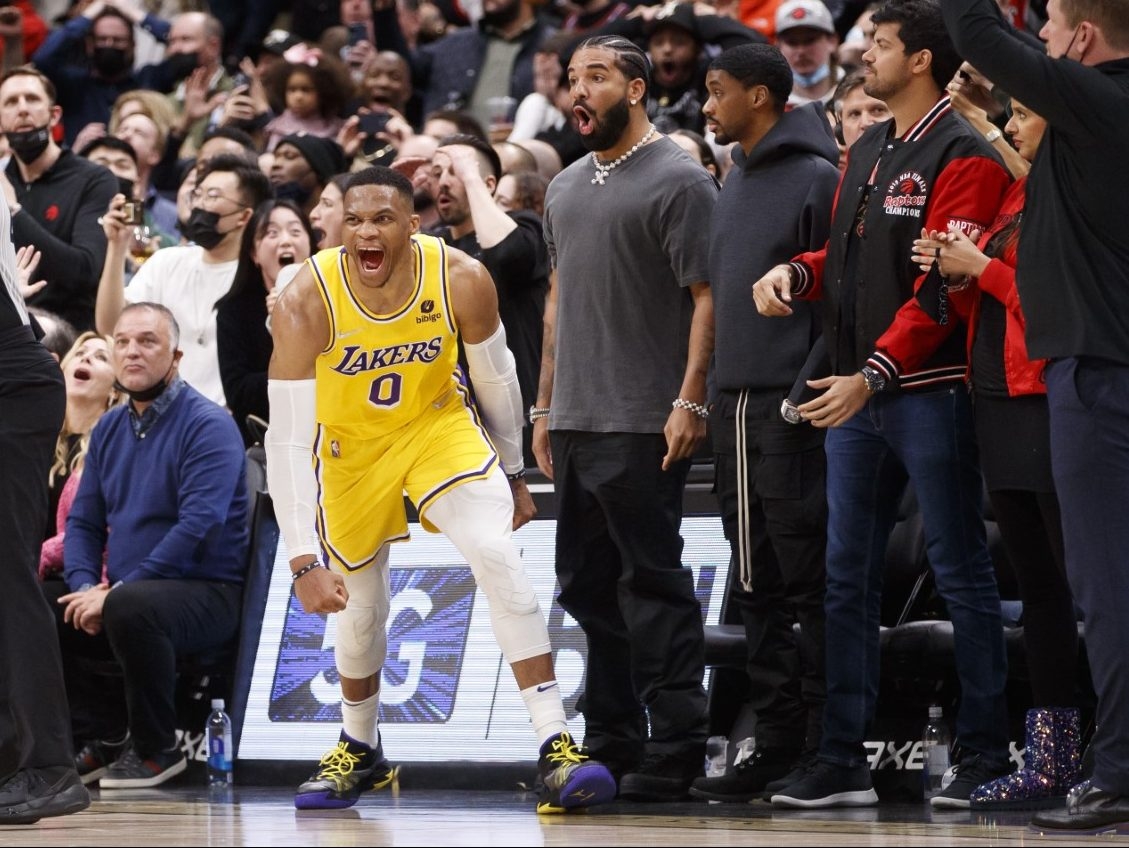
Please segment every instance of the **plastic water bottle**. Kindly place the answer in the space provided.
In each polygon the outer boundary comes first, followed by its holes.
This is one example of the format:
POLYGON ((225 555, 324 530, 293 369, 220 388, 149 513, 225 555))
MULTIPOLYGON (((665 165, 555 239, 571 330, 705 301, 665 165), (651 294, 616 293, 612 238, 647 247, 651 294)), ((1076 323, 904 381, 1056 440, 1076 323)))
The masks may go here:
POLYGON ((224 699, 213 699, 211 703, 212 709, 206 724, 208 786, 229 787, 233 785, 232 741, 232 728, 231 719, 225 711, 224 699))
POLYGON ((941 792, 943 779, 950 766, 950 752, 951 740, 948 728, 943 719, 942 708, 936 704, 929 707, 929 719, 923 730, 922 743, 923 783, 925 800, 929 800, 941 792))

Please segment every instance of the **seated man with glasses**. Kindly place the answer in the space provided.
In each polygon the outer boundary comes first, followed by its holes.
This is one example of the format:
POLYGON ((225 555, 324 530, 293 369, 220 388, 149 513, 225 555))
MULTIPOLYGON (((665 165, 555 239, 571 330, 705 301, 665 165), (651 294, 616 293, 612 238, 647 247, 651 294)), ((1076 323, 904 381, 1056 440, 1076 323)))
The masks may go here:
POLYGON ((179 371, 184 380, 213 402, 226 405, 219 372, 215 304, 230 288, 236 271, 243 233, 257 206, 271 197, 271 184, 253 159, 224 153, 208 161, 200 173, 192 197, 191 213, 181 231, 191 244, 160 249, 137 271, 127 288, 124 284, 124 266, 134 227, 126 223, 123 209, 126 197, 116 194, 102 220, 109 245, 99 284, 95 313, 98 330, 109 334, 127 302, 156 302, 168 307, 180 325, 183 355, 179 371))

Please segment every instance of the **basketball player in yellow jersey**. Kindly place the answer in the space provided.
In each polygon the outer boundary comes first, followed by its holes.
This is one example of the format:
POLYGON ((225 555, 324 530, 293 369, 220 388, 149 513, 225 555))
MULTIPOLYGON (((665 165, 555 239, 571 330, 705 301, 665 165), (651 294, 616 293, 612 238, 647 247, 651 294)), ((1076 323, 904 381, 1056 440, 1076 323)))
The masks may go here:
POLYGON ((338 613, 335 662, 341 679, 343 724, 340 740, 295 795, 298 808, 352 807, 361 792, 390 784, 397 773, 383 756, 377 724, 379 679, 385 656, 389 607, 388 544, 406 536, 402 491, 414 499, 424 525, 444 533, 466 558, 489 603, 493 633, 516 679, 540 745, 541 792, 537 812, 559 812, 606 802, 615 798, 615 781, 605 766, 588 758, 569 733, 552 664, 547 626, 510 535, 536 512, 522 472, 520 396, 513 357, 506 346, 493 281, 479 261, 416 233, 412 183, 389 168, 373 167, 352 175, 345 189, 342 257, 322 252, 305 265, 277 301, 272 317, 274 352, 269 369, 270 427, 266 441, 268 479, 278 521, 289 551, 296 595, 307 612, 338 613), (463 342, 478 408, 469 405, 463 388, 454 380, 456 332, 463 342))

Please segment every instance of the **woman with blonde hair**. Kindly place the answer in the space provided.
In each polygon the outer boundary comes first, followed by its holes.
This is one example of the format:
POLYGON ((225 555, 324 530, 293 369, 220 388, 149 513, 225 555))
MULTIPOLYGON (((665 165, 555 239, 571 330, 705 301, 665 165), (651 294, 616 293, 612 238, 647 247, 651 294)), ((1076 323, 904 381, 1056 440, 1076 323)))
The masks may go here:
POLYGON ((41 550, 39 572, 41 580, 62 572, 65 522, 76 492, 92 429, 105 412, 121 401, 122 396, 114 387, 114 371, 111 360, 112 340, 90 330, 80 334, 60 364, 66 387, 66 409, 64 422, 57 439, 54 462, 49 472, 49 486, 53 511, 54 526, 50 528, 41 550))

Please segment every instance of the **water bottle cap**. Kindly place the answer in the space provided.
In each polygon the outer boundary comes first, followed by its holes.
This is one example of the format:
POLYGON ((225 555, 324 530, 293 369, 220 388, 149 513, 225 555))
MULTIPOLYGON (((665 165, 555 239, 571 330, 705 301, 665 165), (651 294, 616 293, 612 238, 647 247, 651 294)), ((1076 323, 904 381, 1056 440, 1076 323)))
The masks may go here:
POLYGON ((929 708, 929 717, 932 719, 938 719, 943 716, 942 707, 938 705, 931 705, 929 708))
POLYGON ((224 699, 221 698, 211 699, 211 706, 213 710, 217 709, 222 710, 225 708, 225 704, 224 699))

